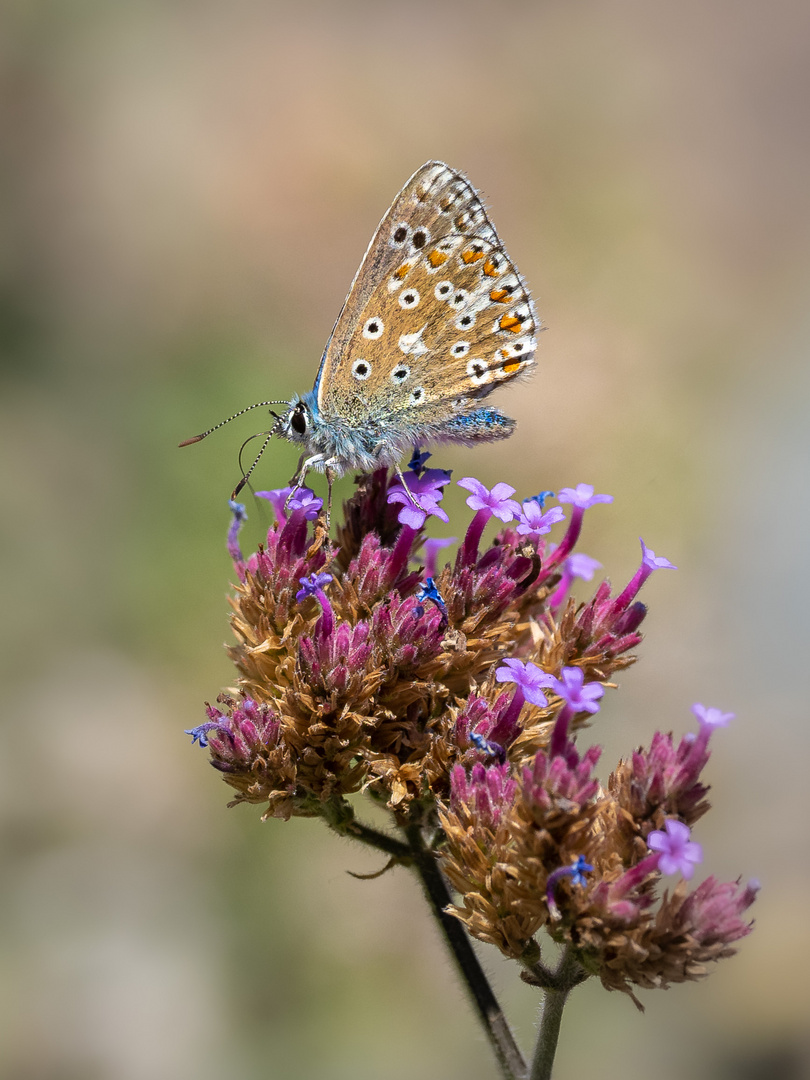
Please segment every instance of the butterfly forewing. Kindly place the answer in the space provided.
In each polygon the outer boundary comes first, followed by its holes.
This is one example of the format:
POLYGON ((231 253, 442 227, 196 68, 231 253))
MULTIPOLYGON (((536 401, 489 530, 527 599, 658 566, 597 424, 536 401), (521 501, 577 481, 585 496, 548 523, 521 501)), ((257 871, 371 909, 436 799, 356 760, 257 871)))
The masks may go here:
POLYGON ((431 162, 422 167, 407 183, 380 224, 355 279, 328 346, 318 384, 318 403, 324 416, 340 416, 355 424, 365 419, 407 416, 417 425, 423 413, 433 425, 467 408, 499 383, 531 368, 536 343, 537 319, 525 284, 504 251, 479 197, 466 179, 441 163, 431 162))

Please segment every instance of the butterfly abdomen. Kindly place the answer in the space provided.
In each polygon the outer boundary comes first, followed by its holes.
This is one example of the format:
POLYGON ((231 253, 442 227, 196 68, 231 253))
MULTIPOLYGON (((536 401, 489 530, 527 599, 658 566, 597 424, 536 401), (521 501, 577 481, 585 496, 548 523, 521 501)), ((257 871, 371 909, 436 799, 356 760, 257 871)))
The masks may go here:
POLYGON ((509 437, 515 429, 516 422, 496 409, 489 407, 485 407, 460 414, 448 420, 433 434, 433 438, 439 441, 480 442, 487 441, 495 441, 509 437))

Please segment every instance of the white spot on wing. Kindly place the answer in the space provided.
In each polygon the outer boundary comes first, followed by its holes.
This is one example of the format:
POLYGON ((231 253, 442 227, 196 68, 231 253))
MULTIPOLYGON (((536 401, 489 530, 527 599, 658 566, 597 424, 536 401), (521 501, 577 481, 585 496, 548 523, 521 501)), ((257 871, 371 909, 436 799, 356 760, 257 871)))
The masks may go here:
POLYGON ((491 380, 491 376, 487 362, 482 359, 474 358, 469 361, 467 365, 467 372, 471 379, 471 382, 476 386, 483 385, 491 380))
POLYGON ((395 367, 391 373, 390 379, 394 384, 399 385, 403 384, 408 378, 410 374, 410 368, 404 364, 400 364, 395 367))
POLYGON ((380 338, 384 331, 384 325, 382 321, 379 317, 372 317, 365 322, 362 331, 362 336, 367 339, 374 340, 380 338))
POLYGON ((404 354, 418 357, 429 351, 422 338, 422 336, 427 326, 427 322, 421 329, 413 333, 401 335, 398 342, 399 348, 404 354))
POLYGON ((351 370, 353 377, 359 381, 364 381, 370 376, 372 369, 370 362, 361 358, 357 358, 352 364, 351 370))

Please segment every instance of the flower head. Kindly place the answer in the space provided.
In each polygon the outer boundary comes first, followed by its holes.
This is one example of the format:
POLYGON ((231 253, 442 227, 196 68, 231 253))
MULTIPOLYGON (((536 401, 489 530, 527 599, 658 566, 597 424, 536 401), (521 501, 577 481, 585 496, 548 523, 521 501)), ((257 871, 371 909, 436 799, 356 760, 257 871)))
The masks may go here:
POLYGON ((696 865, 702 862, 703 857, 701 844, 690 841, 690 828, 676 819, 667 819, 664 830, 657 830, 650 833, 647 838, 648 845, 652 851, 659 853, 658 867, 663 874, 681 873, 684 878, 689 879, 693 876, 696 865))
POLYGON ((314 495, 314 494, 309 488, 298 488, 290 498, 287 504, 287 509, 291 512, 298 511, 302 512, 305 519, 309 521, 315 520, 323 505, 323 499, 314 495))
POLYGON ((594 494, 594 486, 580 482, 576 488, 562 488, 557 497, 559 502, 572 504, 579 509, 586 510, 599 503, 613 503, 613 496, 606 494, 594 494))
POLYGON ((428 516, 436 516, 446 523, 450 520, 445 511, 438 505, 444 494, 442 488, 449 483, 451 475, 449 471, 438 469, 426 469, 420 473, 413 472, 407 473, 389 487, 387 502, 403 504, 398 516, 400 523, 414 530, 420 529, 428 516))
MULTIPOLYGON (((447 541, 425 540, 422 529, 428 515, 449 519, 440 504, 451 474, 426 467, 427 455, 417 451, 404 478, 381 468, 362 478, 330 537, 318 498, 305 488, 265 492, 278 518, 254 553, 243 559, 238 540, 245 507, 234 503, 227 544, 239 575, 231 602, 238 690, 221 696, 189 734, 241 801, 263 804, 269 817, 319 816, 343 832, 367 791, 396 824, 424 822, 424 842, 436 842, 436 854, 458 897, 452 912, 479 939, 526 963, 536 950, 535 935, 543 926, 610 989, 661 986, 695 977, 751 929, 744 916, 757 888, 708 878, 690 893, 687 883, 702 855, 688 830, 708 809, 703 778, 712 733, 733 715, 695 703, 698 731, 679 738, 657 731, 647 749, 636 749, 599 783, 599 746, 580 751, 578 736, 584 726, 608 721, 599 711, 606 684, 632 663, 646 607, 635 596, 652 571, 672 565, 642 544, 641 564, 617 598, 606 579, 592 588, 592 597, 579 605, 567 595, 574 577, 590 582, 599 564, 576 549, 585 510, 610 498, 582 484, 559 494, 572 507, 564 535, 555 548, 544 537, 564 517, 560 507, 544 510, 545 492, 519 506, 508 483, 488 488, 469 476, 460 482, 469 494, 461 545, 453 560, 438 568, 436 554, 447 541), (494 516, 502 525, 488 544, 482 532, 494 516), (670 872, 684 876, 672 891, 660 879, 670 872)), ((407 858, 407 844, 388 839, 388 851, 407 858)))
POLYGON ((547 578, 551 573, 567 559, 578 540, 581 531, 585 510, 599 503, 611 503, 614 497, 606 494, 595 495, 593 485, 580 483, 576 488, 564 488, 557 495, 559 503, 569 503, 573 505, 573 509, 567 530, 562 540, 545 564, 543 579, 547 578))
POLYGON ((534 499, 524 501, 516 530, 521 535, 527 535, 537 537, 547 534, 555 524, 566 519, 561 507, 554 507, 544 512, 540 503, 534 499))
POLYGON ((491 515, 498 517, 502 522, 508 522, 519 516, 521 512, 520 504, 509 497, 515 493, 515 488, 505 483, 496 483, 491 490, 473 477, 466 477, 456 483, 471 493, 466 500, 468 506, 475 511, 487 511, 491 515))
POLYGON ((324 586, 333 580, 332 574, 326 573, 320 573, 300 578, 299 581, 302 587, 296 594, 296 599, 299 603, 311 596, 316 596, 323 590, 324 586))
POLYGON ((184 732, 192 737, 192 745, 197 744, 202 748, 208 747, 208 733, 212 730, 218 730, 221 725, 214 721, 208 721, 198 725, 191 729, 185 729, 184 732))
POLYGON ((642 562, 644 567, 650 572, 654 570, 664 568, 677 569, 677 567, 664 557, 657 557, 652 549, 648 548, 640 537, 639 537, 642 549, 642 562))
POLYGON ((569 556, 564 565, 565 570, 570 572, 571 576, 587 581, 592 580, 596 571, 602 567, 601 563, 586 554, 574 552, 569 556))
POLYGON ((285 508, 286 503, 293 490, 292 486, 288 486, 277 489, 263 490, 255 492, 257 498, 262 498, 266 500, 270 503, 276 517, 276 521, 280 524, 284 522, 287 516, 285 508))
POLYGON ((700 703, 694 703, 691 710, 698 720, 700 727, 712 730, 721 727, 726 727, 735 717, 735 713, 723 713, 721 710, 714 707, 707 707, 700 703))
POLYGON ((496 669, 495 677, 498 682, 510 682, 515 684, 522 693, 525 699, 534 705, 543 706, 547 705, 547 699, 542 689, 554 686, 557 681, 553 677, 531 662, 526 662, 516 659, 507 659, 496 669))
POLYGON ((574 712, 582 712, 595 713, 599 710, 599 701, 604 694, 604 687, 598 684, 584 685, 584 671, 580 668, 568 667, 562 669, 560 679, 553 678, 548 685, 560 696, 568 707, 574 712))

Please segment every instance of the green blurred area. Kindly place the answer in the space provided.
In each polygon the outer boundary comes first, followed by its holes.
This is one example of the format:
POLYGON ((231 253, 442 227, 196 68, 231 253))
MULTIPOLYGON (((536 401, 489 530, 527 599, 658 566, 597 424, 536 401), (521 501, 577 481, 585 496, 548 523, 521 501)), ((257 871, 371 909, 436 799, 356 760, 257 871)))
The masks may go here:
MULTIPOLYGON (((375 226, 402 183, 425 159, 443 158, 482 188, 505 246, 531 285, 544 323, 537 378, 496 396, 520 424, 514 438, 487 450, 442 449, 434 463, 529 493, 588 481, 617 500, 589 513, 583 546, 621 584, 638 564, 638 536, 681 567, 646 586, 648 640, 594 726, 605 769, 658 729, 688 729, 695 699, 737 712, 737 723, 718 736, 709 772, 716 809, 699 825, 709 874, 763 878, 756 933, 704 983, 644 995, 647 1015, 593 985, 576 992, 564 1023, 557 1076, 576 1078, 598 1065, 600 1077, 794 1077, 807 1067, 807 816, 800 798, 809 743, 803 672, 807 640, 810 173, 810 15, 805 4, 740 2, 428 3, 181 4, 10 2, 0 12, 0 322, 4 754, 0 759, 3 883, 0 911, 0 1075, 15 1080, 207 1078, 490 1077, 495 1072, 414 886, 401 870, 364 883, 345 874, 379 869, 379 861, 332 839, 313 821, 261 824, 256 809, 224 810, 229 792, 183 733, 233 675, 221 644, 228 639, 227 497, 239 475, 237 447, 263 423, 258 412, 183 452, 175 444, 251 402, 309 389, 335 316, 375 226)), ((497 953, 482 953, 528 1046, 537 998, 497 953)), ((273 445, 257 471, 257 488, 283 486, 295 467, 293 448, 273 445)), ((463 530, 467 512, 460 491, 448 496, 452 534, 463 530)), ((245 547, 255 547, 267 518, 251 503, 245 547)))

